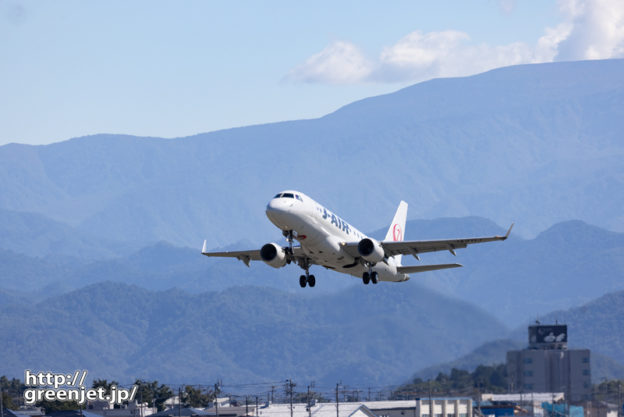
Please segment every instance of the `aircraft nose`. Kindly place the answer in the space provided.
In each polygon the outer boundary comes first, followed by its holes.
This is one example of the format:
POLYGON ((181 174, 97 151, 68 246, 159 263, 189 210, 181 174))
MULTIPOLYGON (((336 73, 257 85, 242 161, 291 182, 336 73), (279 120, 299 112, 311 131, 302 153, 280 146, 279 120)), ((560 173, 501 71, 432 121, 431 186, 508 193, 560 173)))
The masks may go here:
POLYGON ((281 212, 284 210, 284 206, 282 202, 278 199, 277 198, 269 201, 269 202, 266 209, 267 214, 271 212, 281 212))
POLYGON ((290 205, 284 199, 277 198, 270 201, 267 205, 266 210, 266 214, 270 221, 280 228, 287 227, 287 224, 290 217, 289 215, 290 211, 290 205))

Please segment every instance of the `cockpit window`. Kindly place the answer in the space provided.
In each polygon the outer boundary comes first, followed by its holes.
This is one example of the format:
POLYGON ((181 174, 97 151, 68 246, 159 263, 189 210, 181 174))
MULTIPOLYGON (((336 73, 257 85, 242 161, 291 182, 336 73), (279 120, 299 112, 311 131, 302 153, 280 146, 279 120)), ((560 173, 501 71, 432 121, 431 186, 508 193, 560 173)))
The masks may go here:
POLYGON ((279 198, 294 198, 300 201, 303 201, 301 197, 297 194, 289 193, 278 193, 273 197, 274 199, 279 198))

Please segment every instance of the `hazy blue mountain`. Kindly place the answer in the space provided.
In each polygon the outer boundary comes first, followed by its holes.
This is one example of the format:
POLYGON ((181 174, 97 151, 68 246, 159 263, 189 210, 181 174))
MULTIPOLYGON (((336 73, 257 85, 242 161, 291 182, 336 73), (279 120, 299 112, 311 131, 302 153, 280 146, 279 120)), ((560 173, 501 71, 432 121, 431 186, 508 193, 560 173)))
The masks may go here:
MULTIPOLYGON (((35 297, 37 299, 52 295, 58 295, 68 291, 80 288, 88 284, 106 281, 129 283, 153 290, 161 290, 177 288, 194 293, 223 290, 231 287, 252 285, 279 289, 287 291, 302 291, 297 280, 302 270, 295 267, 276 270, 260 262, 256 263, 249 268, 239 261, 230 259, 209 259, 201 255, 199 250, 178 247, 162 242, 142 249, 130 255, 111 259, 92 261, 79 261, 70 258, 58 257, 40 258, 14 253, 10 251, 0 250, 0 289, 35 297)), ((345 279, 336 273, 323 270, 315 270, 318 284, 313 291, 320 293, 334 292, 362 282, 351 279, 345 279)))
MULTIPOLYGON (((528 343, 517 340, 507 339, 502 339, 486 343, 480 346, 473 351, 455 360, 428 367, 416 372, 412 379, 416 378, 427 379, 434 378, 440 373, 450 374, 450 371, 454 368, 472 372, 480 365, 492 365, 506 363, 506 353, 511 350, 519 350, 526 347, 528 343)), ((591 356, 591 362, 592 382, 599 383, 605 379, 609 380, 614 379, 624 379, 624 364, 597 352, 592 351, 591 356)))
POLYGON ((624 59, 528 65, 504 68, 469 77, 431 80, 393 93, 352 103, 322 118, 237 128, 171 140, 113 135, 96 135, 45 146, 7 145, 0 147, 0 209, 37 213, 107 239, 144 246, 162 240, 183 246, 200 247, 204 237, 211 247, 227 245, 244 238, 256 244, 281 236, 262 213, 268 200, 277 190, 296 187, 328 206, 361 229, 368 230, 387 225, 400 199, 410 202, 410 218, 481 215, 504 225, 516 220, 519 235, 533 236, 558 221, 576 218, 612 230, 624 231, 623 143, 620 136, 624 128, 624 59))
POLYGON ((11 293, 17 293, 22 292, 29 293, 42 291, 49 292, 53 295, 61 293, 74 287, 68 285, 66 277, 83 264, 72 259, 57 257, 49 259, 30 256, 15 253, 11 251, 0 249, 0 288, 11 293))
MULTIPOLYGON (((533 239, 522 239, 513 233, 507 241, 472 246, 458 251, 456 258, 446 252, 437 254, 423 254, 421 263, 429 263, 454 261, 464 264, 463 268, 413 276, 413 278, 440 292, 475 303, 511 326, 515 326, 530 319, 540 318, 551 311, 581 305, 606 293, 624 289, 624 233, 610 232, 580 221, 567 221, 552 226, 533 239)), ((406 229, 409 237, 418 232, 418 238, 446 238, 505 233, 504 229, 481 219, 472 218, 468 219, 442 219, 430 222, 408 222, 406 229)), ((417 263, 414 259, 404 258, 404 263, 417 263)))
POLYGON ((156 379, 170 383, 205 383, 221 378, 227 383, 283 380, 290 377, 298 381, 331 385, 340 380, 347 384, 387 384, 408 378, 414 369, 462 355, 487 340, 508 331, 496 319, 470 304, 445 297, 420 286, 413 281, 399 285, 359 286, 331 295, 317 296, 310 292, 294 294, 267 288, 242 287, 193 295, 177 290, 155 292, 120 283, 100 283, 33 305, 16 308, 10 306, 0 309, 0 333, 4 342, 0 346, 0 374, 21 376, 24 369, 89 369, 91 377, 130 381, 137 377, 156 379))
POLYGON ((98 259, 114 257, 129 253, 138 249, 124 243, 111 241, 72 227, 64 223, 52 220, 40 214, 20 212, 0 209, 0 248, 37 257, 61 256, 78 259, 98 259))
MULTIPOLYGON (((411 279, 441 293, 478 305, 512 327, 531 319, 539 318, 554 310, 581 305, 608 292, 624 289, 624 234, 606 231, 576 220, 555 225, 533 239, 526 240, 514 235, 505 242, 493 242, 458 250, 456 258, 447 252, 422 255, 420 263, 457 262, 464 264, 464 268, 411 275, 411 279)), ((161 242, 128 255, 112 259, 85 261, 56 256, 40 258, 0 250, 0 288, 16 291, 55 295, 67 290, 102 281, 113 281, 133 284, 152 290, 163 290, 176 287, 192 293, 223 290, 235 286, 262 286, 300 293, 297 278, 302 271, 295 265, 275 270, 261 262, 253 263, 249 268, 237 260, 207 258, 200 255, 199 249, 181 248, 161 242)), ((474 217, 411 221, 406 226, 407 233, 425 239, 501 234, 506 231, 489 220, 474 217)), ((361 286, 362 281, 317 267, 312 269, 318 281, 313 293, 331 293, 353 286, 361 286)), ((224 249, 255 248, 251 242, 241 241, 224 249)), ((404 257, 404 263, 418 264, 412 257, 404 257)), ((383 236, 386 230, 378 230, 371 235, 383 236)))
POLYGON ((22 305, 29 302, 29 297, 25 296, 22 294, 8 290, 0 289, 0 308, 13 305, 18 306, 22 305))
POLYGON ((591 356, 591 361, 592 383, 600 383, 606 380, 611 380, 615 379, 624 380, 624 362, 616 360, 597 351, 592 351, 591 356))
MULTIPOLYGON (((586 304, 566 310, 556 311, 539 317, 542 323, 564 323, 568 325, 568 338, 570 346, 588 348, 595 352, 612 358, 624 365, 624 316, 624 290, 607 294, 586 304)), ((514 337, 526 340, 526 327, 514 330, 514 337)))
POLYGON ((450 374, 450 372, 453 368, 463 370, 472 371, 480 365, 494 365, 506 362, 506 352, 510 350, 516 350, 524 348, 525 345, 519 341, 510 339, 498 339, 479 346, 475 350, 452 361, 427 367, 418 371, 412 378, 420 378, 424 380, 434 378, 440 373, 450 374))
MULTIPOLYGON (((567 324, 569 343, 570 348, 590 348, 591 354, 592 380, 597 383, 605 379, 624 379, 624 290, 607 294, 581 306, 577 306, 564 311, 556 311, 540 316, 541 323, 548 324, 557 322, 567 324)), ((413 377, 426 378, 435 377, 439 372, 448 373, 453 368, 471 371, 481 364, 489 365, 506 362, 506 351, 522 349, 528 345, 528 334, 527 325, 523 325, 511 333, 512 339, 503 339, 487 342, 473 351, 454 360, 424 368, 417 372, 413 377)))

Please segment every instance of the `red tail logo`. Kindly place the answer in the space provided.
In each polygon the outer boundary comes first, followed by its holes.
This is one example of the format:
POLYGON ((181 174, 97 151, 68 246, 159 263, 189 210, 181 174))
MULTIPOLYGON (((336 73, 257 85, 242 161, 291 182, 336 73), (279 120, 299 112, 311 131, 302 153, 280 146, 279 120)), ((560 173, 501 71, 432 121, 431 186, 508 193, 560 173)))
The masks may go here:
POLYGON ((396 241, 402 241, 402 237, 403 238, 401 226, 398 224, 394 224, 393 229, 393 240, 396 241))

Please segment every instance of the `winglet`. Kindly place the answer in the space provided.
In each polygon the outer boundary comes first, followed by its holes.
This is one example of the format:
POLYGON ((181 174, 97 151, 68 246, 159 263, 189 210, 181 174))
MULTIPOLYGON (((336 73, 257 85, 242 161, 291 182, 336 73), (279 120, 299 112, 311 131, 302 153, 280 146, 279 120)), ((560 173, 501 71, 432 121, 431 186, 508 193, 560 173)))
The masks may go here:
POLYGON ((207 243, 205 239, 203 243, 202 254, 207 253, 207 243))
POLYGON ((506 240, 508 238, 515 223, 512 223, 505 235, 502 239, 502 240, 506 240))

